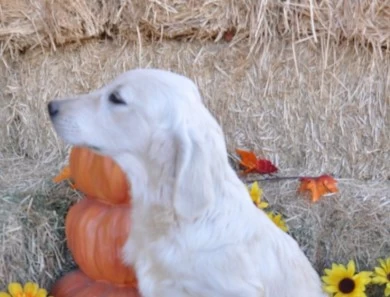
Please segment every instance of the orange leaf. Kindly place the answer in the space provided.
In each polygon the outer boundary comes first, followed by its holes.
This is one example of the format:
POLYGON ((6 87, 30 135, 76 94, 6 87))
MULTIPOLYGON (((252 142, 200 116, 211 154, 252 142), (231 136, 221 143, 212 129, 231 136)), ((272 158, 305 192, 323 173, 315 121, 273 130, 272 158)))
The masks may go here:
POLYGON ((63 181, 67 179, 70 179, 71 175, 70 168, 71 167, 67 166, 63 168, 58 175, 53 178, 53 182, 58 183, 63 181))
MULTIPOLYGON (((59 183, 65 180, 70 179, 71 179, 71 171, 69 166, 65 166, 60 172, 58 175, 53 178, 53 182, 58 183, 59 183)), ((73 183, 71 183, 71 188, 75 189, 75 187, 73 183)))
POLYGON ((241 157, 240 164, 241 165, 247 169, 243 172, 246 173, 255 172, 261 174, 270 174, 275 172, 279 170, 268 160, 264 159, 258 159, 254 153, 250 151, 246 151, 238 149, 236 149, 237 154, 241 157))
POLYGON ((250 172, 255 171, 257 163, 257 158, 255 154, 253 152, 236 149, 236 153, 241 157, 240 165, 242 165, 245 169, 246 167, 245 173, 249 173, 250 172))
POLYGON ((327 175, 323 175, 318 177, 302 177, 300 180, 300 186, 298 190, 301 193, 307 191, 311 192, 311 200, 314 202, 318 201, 322 196, 327 194, 334 193, 338 192, 337 181, 331 176, 327 175))
POLYGON ((323 175, 319 177, 318 178, 318 179, 325 187, 329 193, 334 193, 338 192, 337 183, 337 181, 331 176, 327 175, 323 175))

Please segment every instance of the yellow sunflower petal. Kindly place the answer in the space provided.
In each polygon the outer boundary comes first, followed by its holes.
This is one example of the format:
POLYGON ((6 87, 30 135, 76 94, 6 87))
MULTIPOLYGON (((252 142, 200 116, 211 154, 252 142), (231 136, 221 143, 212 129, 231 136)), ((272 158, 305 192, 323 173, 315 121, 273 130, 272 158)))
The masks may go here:
POLYGON ((5 292, 0 292, 0 297, 12 297, 12 296, 5 292))
POLYGON ((387 274, 385 275, 390 274, 390 258, 388 258, 387 260, 386 258, 385 265, 382 266, 383 269, 386 273, 387 274))
POLYGON ((39 289, 35 297, 46 297, 48 293, 47 290, 43 289, 39 289))
POLYGON ((350 260, 347 265, 347 270, 350 275, 354 275, 356 270, 355 263, 353 260, 350 260))
POLYGON ((387 278, 387 274, 385 270, 383 268, 379 267, 375 267, 374 270, 375 273, 373 279, 372 278, 373 283, 380 284, 384 284, 386 283, 390 281, 387 278))
POLYGON ((332 274, 340 276, 352 276, 352 275, 348 273, 347 269, 344 265, 340 264, 337 264, 333 263, 332 266, 332 274))
POLYGON ((355 281, 356 285, 356 287, 363 288, 368 284, 371 283, 371 272, 365 271, 363 271, 356 274, 351 278, 355 281))
POLYGON ((330 286, 325 286, 323 287, 324 291, 325 291, 332 294, 338 292, 338 288, 337 286, 329 285, 330 286))
POLYGON ((370 273, 368 272, 361 272, 352 277, 355 282, 355 286, 354 291, 358 293, 355 294, 362 294, 365 292, 367 284, 371 283, 370 273))
POLYGON ((388 281, 386 277, 380 276, 375 276, 372 278, 372 282, 375 284, 386 284, 388 281))
POLYGON ((330 276, 326 276, 322 277, 322 281, 323 280, 325 284, 329 285, 338 286, 340 279, 344 278, 342 277, 340 277, 336 275, 332 274, 328 275, 330 276))
POLYGON ((35 283, 31 282, 27 282, 24 286, 24 292, 32 296, 35 296, 39 288, 39 285, 35 283))
POLYGON ((388 284, 387 285, 385 289, 385 292, 384 293, 386 297, 390 296, 390 283, 388 284))
POLYGON ((365 285, 369 284, 370 282, 371 284, 371 280, 372 272, 368 271, 364 271, 360 272, 356 275, 359 277, 359 281, 365 285))
POLYGON ((338 267, 339 266, 335 263, 332 263, 332 270, 338 267))
POLYGON ((387 274, 384 269, 379 267, 375 267, 374 272, 375 270, 376 275, 386 277, 387 275, 387 274))
POLYGON ((338 278, 351 277, 354 275, 349 273, 348 274, 347 268, 341 264, 332 269, 332 274, 333 276, 338 278))
POLYGON ((332 270, 328 268, 327 268, 325 269, 324 270, 325 274, 328 275, 332 272, 332 270))
POLYGON ((258 206, 260 209, 264 209, 268 207, 270 205, 266 202, 262 201, 263 202, 260 202, 258 206))
POLYGON ((17 295, 21 294, 23 293, 23 289, 21 284, 19 283, 13 282, 8 285, 8 290, 10 293, 12 297, 18 297, 17 295))

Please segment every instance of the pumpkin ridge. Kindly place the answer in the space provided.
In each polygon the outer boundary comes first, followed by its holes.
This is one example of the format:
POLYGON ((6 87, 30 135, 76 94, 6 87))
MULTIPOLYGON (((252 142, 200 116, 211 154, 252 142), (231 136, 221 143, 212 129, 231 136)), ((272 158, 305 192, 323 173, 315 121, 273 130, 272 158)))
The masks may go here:
POLYGON ((92 252, 91 248, 95 249, 99 246, 96 246, 96 235, 95 233, 98 228, 102 219, 105 215, 106 207, 98 201, 93 200, 86 197, 88 206, 88 209, 91 211, 97 212, 97 215, 91 216, 85 215, 84 221, 88 221, 86 223, 81 225, 82 227, 84 224, 85 231, 83 235, 86 236, 82 239, 88 247, 84 251, 84 268, 86 262, 88 267, 92 266, 94 273, 92 274, 91 268, 86 271, 82 270, 86 275, 96 280, 101 280, 95 275, 101 275, 101 271, 97 265, 96 260, 100 260, 100 255, 96 257, 92 252))
POLYGON ((98 297, 96 296, 105 297, 141 297, 136 287, 132 286, 120 285, 115 285, 108 282, 102 281, 95 281, 91 279, 87 276, 80 270, 76 270, 66 275, 56 282, 51 291, 51 295, 58 297, 98 297))

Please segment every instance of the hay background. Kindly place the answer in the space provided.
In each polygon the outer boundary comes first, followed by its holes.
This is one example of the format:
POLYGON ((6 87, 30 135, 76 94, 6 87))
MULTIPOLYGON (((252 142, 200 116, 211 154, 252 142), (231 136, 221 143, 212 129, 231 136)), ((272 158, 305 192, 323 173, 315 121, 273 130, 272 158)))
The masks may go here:
POLYGON ((373 267, 377 257, 390 256, 390 46, 390 3, 386 1, 285 1, 192 1, 190 10, 183 1, 45 1, 0 1, 0 48, 1 52, 0 99, 0 288, 10 281, 33 279, 48 287, 73 265, 65 244, 63 222, 67 208, 80 197, 64 184, 54 185, 50 180, 66 161, 68 148, 55 138, 46 113, 46 103, 53 98, 87 91, 99 87, 123 71, 136 67, 159 67, 174 70, 189 76, 198 84, 208 106, 224 128, 230 153, 237 147, 252 149, 277 164, 283 175, 317 175, 327 172, 339 178, 340 193, 313 205, 296 195, 297 181, 262 182, 266 200, 287 218, 292 233, 320 272, 333 261, 345 262, 350 259, 357 259, 360 269, 373 267), (227 31, 236 33, 231 43, 225 40, 227 31))

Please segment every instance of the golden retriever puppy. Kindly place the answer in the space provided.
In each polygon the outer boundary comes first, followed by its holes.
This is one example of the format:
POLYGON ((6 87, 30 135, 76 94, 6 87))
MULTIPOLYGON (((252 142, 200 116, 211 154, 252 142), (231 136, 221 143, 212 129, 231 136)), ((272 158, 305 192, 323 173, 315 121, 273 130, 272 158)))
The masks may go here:
POLYGON ((121 167, 130 180, 133 203, 131 220, 132 232, 123 249, 123 261, 129 265, 133 265, 137 274, 141 295, 145 297, 323 297, 320 280, 317 274, 293 238, 279 229, 263 212, 254 206, 246 188, 229 164, 223 133, 219 125, 204 105, 196 85, 186 77, 167 71, 152 69, 137 69, 126 72, 102 88, 88 94, 49 103, 48 110, 55 129, 59 136, 69 144, 90 147, 102 154, 112 157, 121 167))

